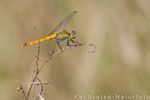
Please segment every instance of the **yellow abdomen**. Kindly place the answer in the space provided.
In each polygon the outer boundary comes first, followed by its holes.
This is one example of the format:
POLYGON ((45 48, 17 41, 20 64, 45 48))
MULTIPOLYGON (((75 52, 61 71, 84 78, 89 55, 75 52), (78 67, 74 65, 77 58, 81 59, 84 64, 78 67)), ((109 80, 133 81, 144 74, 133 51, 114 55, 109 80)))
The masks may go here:
POLYGON ((22 44, 21 47, 29 46, 36 43, 44 41, 50 39, 56 38, 57 35, 58 34, 54 33, 50 35, 37 40, 32 41, 22 44))

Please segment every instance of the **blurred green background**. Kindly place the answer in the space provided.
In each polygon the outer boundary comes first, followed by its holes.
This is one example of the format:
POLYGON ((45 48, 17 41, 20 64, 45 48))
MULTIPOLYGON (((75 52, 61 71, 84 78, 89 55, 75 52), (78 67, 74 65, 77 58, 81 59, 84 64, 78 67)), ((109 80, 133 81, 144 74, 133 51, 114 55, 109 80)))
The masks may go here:
MULTIPOLYGON (((95 94, 115 95, 116 94, 130 95, 141 94, 150 95, 150 20, 150 0, 10 0, 0 0, 0 48, 0 100, 18 100, 22 99, 22 95, 16 90, 18 82, 28 82, 33 70, 35 67, 35 56, 37 53, 37 44, 29 47, 21 48, 20 45, 25 42, 36 39, 40 37, 45 36, 55 28, 55 27, 63 18, 74 10, 78 11, 71 22, 68 29, 71 30, 75 30, 78 34, 77 40, 81 42, 92 42, 97 46, 97 50, 95 53, 84 56, 80 61, 76 62, 76 61, 83 53, 92 48, 86 47, 81 47, 69 50, 66 51, 56 56, 47 64, 45 66, 40 74, 40 80, 45 81, 49 80, 53 81, 53 85, 44 86, 45 88, 43 96, 46 100, 73 100, 75 95, 87 95, 88 93, 95 94), (36 30, 33 28, 36 27, 36 30)), ((40 64, 47 58, 47 42, 41 43, 40 64)))

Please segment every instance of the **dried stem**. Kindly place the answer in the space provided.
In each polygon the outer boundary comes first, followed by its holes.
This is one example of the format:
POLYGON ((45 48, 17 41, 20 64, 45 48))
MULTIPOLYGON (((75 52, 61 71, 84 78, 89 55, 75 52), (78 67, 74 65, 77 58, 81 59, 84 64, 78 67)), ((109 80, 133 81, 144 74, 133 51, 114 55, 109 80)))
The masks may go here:
MULTIPOLYGON (((36 70, 33 71, 33 74, 34 75, 32 80, 31 83, 34 83, 38 77, 38 75, 40 71, 39 71, 39 69, 38 70, 39 54, 40 54, 40 41, 38 46, 38 52, 36 56, 36 70), (35 75, 34 74, 35 74, 35 75)), ((33 86, 33 84, 29 84, 29 86, 28 86, 29 88, 28 88, 28 92, 27 92, 27 100, 28 100, 31 91, 33 86)), ((31 76, 32 77, 32 76, 31 76)))
POLYGON ((41 71, 41 70, 47 62, 48 62, 55 56, 63 51, 74 48, 80 46, 91 46, 95 48, 93 49, 95 50, 89 51, 83 55, 81 56, 85 56, 86 54, 93 53, 96 51, 96 46, 93 44, 89 42, 90 43, 80 43, 79 41, 80 45, 72 46, 67 46, 63 48, 61 49, 63 50, 60 50, 55 53, 51 56, 47 58, 39 68, 39 71, 41 71))
MULTIPOLYGON (((40 79, 37 77, 37 80, 41 83, 40 86, 41 84, 41 88, 40 95, 41 95, 43 91, 43 84, 42 84, 40 79)), ((38 100, 39 96, 37 96, 36 100, 38 100)))
MULTIPOLYGON (((25 83, 28 84, 28 89, 26 93, 25 92, 23 88, 19 82, 19 87, 21 88, 23 95, 25 99, 25 100, 29 100, 29 99, 33 85, 37 84, 37 82, 39 86, 39 83, 41 87, 40 96, 42 94, 43 90, 43 85, 46 83, 42 82, 41 81, 38 77, 39 74, 46 63, 50 61, 53 57, 57 55, 63 51, 74 48, 81 46, 90 46, 94 47, 94 50, 86 52, 86 53, 81 56, 84 56, 90 53, 94 53, 96 50, 96 46, 94 44, 90 43, 80 43, 80 45, 72 46, 67 46, 58 51, 51 56, 46 59, 41 65, 42 66, 39 66, 39 62, 40 48, 40 44, 39 42, 38 48, 38 52, 36 56, 36 67, 35 65, 36 68, 33 72, 33 76, 32 74, 31 79, 29 83, 25 83)), ((38 100, 39 97, 37 97, 36 100, 38 100)))
POLYGON ((26 100, 27 100, 27 98, 24 90, 21 84, 19 83, 18 82, 19 87, 18 85, 18 91, 21 91, 25 99, 26 100))

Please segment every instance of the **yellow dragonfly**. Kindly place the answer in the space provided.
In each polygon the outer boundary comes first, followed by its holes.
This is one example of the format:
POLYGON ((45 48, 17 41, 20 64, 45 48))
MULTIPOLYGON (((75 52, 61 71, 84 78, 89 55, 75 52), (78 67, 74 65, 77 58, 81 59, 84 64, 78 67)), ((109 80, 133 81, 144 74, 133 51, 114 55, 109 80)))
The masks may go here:
POLYGON ((64 18, 57 26, 48 36, 35 40, 28 42, 25 43, 20 46, 23 47, 24 47, 32 45, 46 40, 54 40, 55 38, 56 42, 52 45, 55 45, 57 42, 58 47, 62 50, 62 48, 60 44, 60 42, 61 42, 67 39, 67 46, 72 46, 80 45, 80 43, 76 41, 73 40, 77 37, 77 33, 75 31, 71 31, 71 32, 65 29, 68 25, 68 24, 73 17, 77 12, 78 11, 73 11, 73 12, 64 18), (70 42, 75 43, 77 43, 76 45, 73 44, 73 45, 70 44, 70 42))

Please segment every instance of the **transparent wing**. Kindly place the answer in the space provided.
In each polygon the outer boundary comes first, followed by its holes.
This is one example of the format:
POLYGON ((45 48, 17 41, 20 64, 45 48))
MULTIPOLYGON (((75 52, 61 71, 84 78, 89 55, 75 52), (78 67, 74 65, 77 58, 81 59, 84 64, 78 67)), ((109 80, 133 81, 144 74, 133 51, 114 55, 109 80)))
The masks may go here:
POLYGON ((55 51, 56 41, 57 43, 56 39, 52 39, 48 41, 47 46, 47 52, 49 57, 53 55, 55 51))
MULTIPOLYGON (((60 30, 65 29, 68 25, 70 21, 77 12, 78 11, 75 11, 71 13, 62 20, 56 27, 49 35, 50 35, 59 31, 60 30)), ((48 42, 47 48, 48 52, 48 55, 51 56, 54 54, 55 50, 55 48, 57 40, 55 39, 50 39, 48 42)))
POLYGON ((78 11, 75 11, 73 12, 64 18, 56 27, 49 35, 54 33, 58 31, 67 27, 70 21, 77 12, 78 11))

